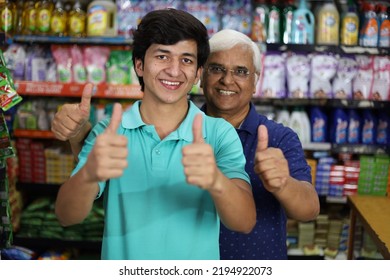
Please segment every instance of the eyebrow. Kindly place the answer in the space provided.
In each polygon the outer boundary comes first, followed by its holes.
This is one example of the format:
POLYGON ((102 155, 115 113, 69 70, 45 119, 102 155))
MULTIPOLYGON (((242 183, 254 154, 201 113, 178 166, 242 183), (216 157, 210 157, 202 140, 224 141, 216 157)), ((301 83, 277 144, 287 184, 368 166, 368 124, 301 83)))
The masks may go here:
MULTIPOLYGON (((213 62, 209 63, 209 66, 218 66, 224 68, 228 68, 224 65, 219 63, 211 63, 213 62)), ((246 66, 241 65, 238 65, 234 66, 231 68, 246 69, 248 70, 249 68, 246 66)))
MULTIPOLYGON (((172 52, 170 51, 162 48, 158 48, 153 52, 156 53, 160 52, 165 54, 169 54, 172 52)), ((197 57, 194 53, 190 53, 186 52, 184 53, 182 53, 181 56, 190 57, 194 58, 195 60, 197 57)))

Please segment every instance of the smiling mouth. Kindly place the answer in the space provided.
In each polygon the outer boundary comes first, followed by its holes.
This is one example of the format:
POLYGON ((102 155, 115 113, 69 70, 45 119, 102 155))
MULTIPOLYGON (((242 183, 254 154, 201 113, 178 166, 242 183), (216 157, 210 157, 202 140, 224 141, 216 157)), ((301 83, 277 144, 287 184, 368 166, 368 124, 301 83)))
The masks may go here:
POLYGON ((182 83, 178 82, 172 82, 165 80, 161 80, 161 81, 164 85, 176 87, 180 85, 182 83))
POLYGON ((232 95, 237 93, 235 91, 223 90, 218 90, 218 93, 221 95, 228 96, 232 95))

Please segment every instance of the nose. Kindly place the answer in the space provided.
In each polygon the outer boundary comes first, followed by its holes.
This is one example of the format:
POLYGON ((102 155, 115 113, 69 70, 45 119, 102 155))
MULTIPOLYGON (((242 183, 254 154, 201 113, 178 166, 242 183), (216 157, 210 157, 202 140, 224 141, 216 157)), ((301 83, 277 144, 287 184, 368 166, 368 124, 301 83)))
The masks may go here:
POLYGON ((180 61, 176 60, 172 60, 169 64, 166 70, 167 73, 174 77, 179 75, 181 71, 180 65, 180 61))
POLYGON ((220 81, 225 84, 229 84, 234 83, 234 79, 233 72, 232 70, 227 69, 225 73, 223 73, 222 77, 221 75, 220 81))

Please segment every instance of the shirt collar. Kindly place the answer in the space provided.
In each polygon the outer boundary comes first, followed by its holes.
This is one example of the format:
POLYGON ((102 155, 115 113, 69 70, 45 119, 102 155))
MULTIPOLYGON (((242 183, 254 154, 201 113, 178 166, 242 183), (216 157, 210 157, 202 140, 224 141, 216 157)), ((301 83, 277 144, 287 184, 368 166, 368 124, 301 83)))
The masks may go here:
MULTIPOLYGON (((193 120, 196 114, 201 113, 203 114, 203 126, 202 124, 203 137, 206 138, 206 132, 204 123, 205 119, 205 115, 192 101, 188 101, 189 103, 189 109, 185 118, 177 130, 171 133, 166 139, 182 139, 188 142, 192 142, 193 138, 193 134, 192 130, 193 120)), ((130 110, 126 111, 123 116, 122 121, 123 127, 126 129, 135 129, 143 126, 147 126, 147 124, 143 122, 140 112, 140 106, 142 101, 138 99, 133 105, 130 110)))
MULTIPOLYGON (((250 104, 250 109, 248 113, 248 114, 240 125, 238 129, 237 127, 237 131, 245 131, 251 134, 253 134, 254 131, 258 131, 257 130, 258 123, 256 122, 258 114, 252 102, 250 104)), ((201 110, 204 112, 206 112, 207 108, 207 104, 205 103, 201 106, 201 110)))

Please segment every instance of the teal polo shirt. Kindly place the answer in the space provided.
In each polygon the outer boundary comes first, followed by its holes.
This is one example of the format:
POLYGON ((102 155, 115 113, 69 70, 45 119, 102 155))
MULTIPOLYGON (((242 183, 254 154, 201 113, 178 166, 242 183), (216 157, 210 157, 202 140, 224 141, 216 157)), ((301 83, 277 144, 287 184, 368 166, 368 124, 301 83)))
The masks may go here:
MULTIPOLYGON (((136 101, 132 108, 124 113, 118 132, 128 137, 128 165, 123 176, 99 183, 100 189, 99 196, 104 194, 105 222, 101 259, 131 259, 144 260, 151 259, 186 260, 219 259, 219 218, 209 192, 192 185, 187 184, 182 165, 182 148, 193 141, 192 126, 194 116, 201 111, 190 100, 188 114, 177 130, 168 135, 164 140, 160 139, 153 125, 147 125, 142 120, 139 112, 141 101, 136 101)), ((213 147, 218 167, 228 178, 239 178, 249 182, 249 178, 245 170, 245 159, 240 140, 234 128, 226 120, 203 116, 203 134, 205 141, 213 147)), ((95 141, 96 136, 104 131, 110 120, 104 120, 95 126, 89 135, 79 156, 79 162, 73 173, 77 172, 85 163, 95 141)))

